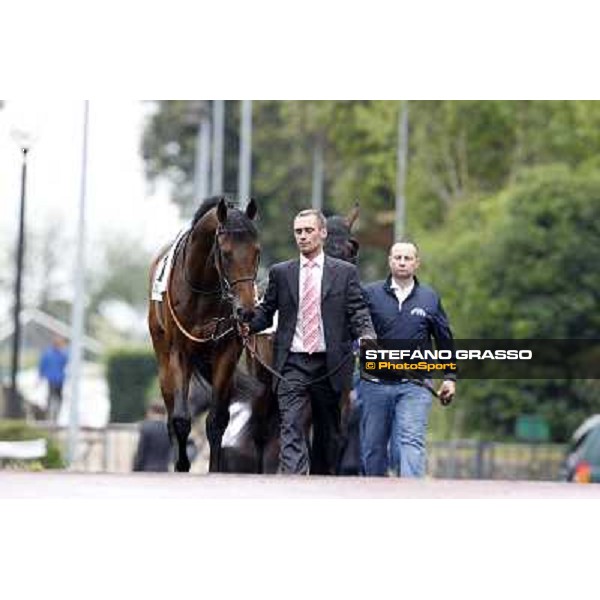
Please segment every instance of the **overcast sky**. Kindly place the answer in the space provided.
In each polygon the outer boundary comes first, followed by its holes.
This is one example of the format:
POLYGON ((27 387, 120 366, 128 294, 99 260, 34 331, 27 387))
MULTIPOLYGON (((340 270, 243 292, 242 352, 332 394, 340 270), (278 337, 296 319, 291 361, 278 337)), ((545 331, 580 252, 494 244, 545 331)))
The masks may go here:
MULTIPOLYGON (((119 100, 109 101, 90 101, 86 211, 88 258, 93 256, 94 245, 103 239, 121 239, 125 236, 139 240, 148 250, 156 250, 164 243, 175 236, 181 224, 175 207, 169 203, 166 190, 158 190, 151 194, 145 182, 139 148, 144 117, 151 107, 138 101, 119 100)), ((0 244, 16 244, 20 190, 21 158, 20 150, 11 136, 12 129, 21 125, 35 130, 37 137, 29 154, 27 188, 26 227, 29 232, 39 231, 47 219, 61 219, 65 237, 74 244, 78 217, 81 175, 84 102, 80 101, 45 100, 41 102, 21 101, 7 101, 0 113, 0 244)), ((72 269, 73 259, 71 248, 65 248, 65 267, 72 269)))
MULTIPOLYGON (((160 238, 169 238, 178 227, 177 211, 169 203, 165 192, 150 195, 144 180, 142 161, 138 151, 144 116, 149 107, 137 101, 98 101, 90 101, 87 196, 86 210, 88 231, 93 241, 97 235, 124 232, 139 237, 149 249, 160 245, 160 238)), ((20 151, 10 135, 11 128, 25 121, 37 131, 37 139, 30 153, 27 184, 27 227, 35 228, 39 217, 55 214, 62 216, 66 227, 75 230, 79 200, 83 126, 83 101, 46 101, 40 103, 9 101, 0 113, 0 192, 3 226, 13 229, 17 221, 20 186, 20 151)))

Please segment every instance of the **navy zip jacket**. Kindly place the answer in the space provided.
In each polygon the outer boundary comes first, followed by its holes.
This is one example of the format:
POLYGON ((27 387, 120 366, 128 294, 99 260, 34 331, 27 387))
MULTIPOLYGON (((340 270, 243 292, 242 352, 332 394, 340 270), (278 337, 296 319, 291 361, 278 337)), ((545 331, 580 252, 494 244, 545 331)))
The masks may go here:
MULTIPOLYGON (((414 287, 399 309, 398 300, 391 286, 391 275, 386 279, 369 284, 363 288, 363 293, 370 312, 373 325, 379 340, 413 340, 421 342, 427 347, 431 348, 431 339, 435 339, 437 350, 454 350, 453 337, 447 316, 442 306, 440 297, 431 287, 419 283, 418 279, 414 277, 414 287)), ((455 380, 456 376, 454 372, 445 372, 444 378, 455 380)))

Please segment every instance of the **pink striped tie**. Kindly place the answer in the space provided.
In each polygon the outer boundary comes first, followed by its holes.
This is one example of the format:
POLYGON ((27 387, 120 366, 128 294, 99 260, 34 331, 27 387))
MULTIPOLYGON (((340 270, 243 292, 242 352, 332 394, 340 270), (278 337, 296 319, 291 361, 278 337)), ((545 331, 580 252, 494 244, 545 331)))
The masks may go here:
POLYGON ((301 312, 301 328, 303 339, 304 350, 310 354, 316 351, 319 343, 320 323, 320 302, 317 293, 315 278, 313 268, 317 266, 314 261, 309 261, 303 266, 306 270, 303 285, 303 294, 301 312))

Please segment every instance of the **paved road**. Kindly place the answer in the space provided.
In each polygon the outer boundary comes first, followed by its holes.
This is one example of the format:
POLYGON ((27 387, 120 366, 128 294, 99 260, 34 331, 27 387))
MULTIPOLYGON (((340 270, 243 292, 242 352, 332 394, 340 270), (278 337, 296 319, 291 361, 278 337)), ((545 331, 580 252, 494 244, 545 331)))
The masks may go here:
POLYGON ((248 498, 267 499, 291 498, 296 499, 531 499, 600 499, 600 485, 587 485, 547 482, 484 481, 446 480, 414 480, 366 478, 298 477, 233 475, 131 474, 91 474, 60 472, 47 472, 35 473, 2 471, 0 475, 0 499, 15 498, 33 498, 44 499, 63 498, 122 499, 134 498, 155 499, 210 499, 215 498, 238 499, 248 498))

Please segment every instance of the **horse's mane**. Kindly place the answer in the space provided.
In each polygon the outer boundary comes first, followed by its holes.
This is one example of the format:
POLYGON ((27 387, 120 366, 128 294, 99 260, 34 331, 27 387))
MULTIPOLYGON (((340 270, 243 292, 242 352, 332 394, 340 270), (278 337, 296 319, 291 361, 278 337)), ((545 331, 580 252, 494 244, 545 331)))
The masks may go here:
MULTIPOLYGON (((209 211, 213 208, 217 206, 220 201, 222 197, 220 196, 214 196, 205 199, 198 208, 195 213, 192 220, 192 227, 196 225, 199 220, 209 211)), ((227 201, 228 208, 233 208, 234 206, 233 202, 227 201)))
MULTIPOLYGON (((253 222, 248 218, 244 212, 239 210, 238 203, 230 199, 225 198, 228 209, 227 218, 227 224, 230 225, 239 232, 247 232, 256 237, 257 231, 253 222)), ((205 199, 195 212, 192 221, 192 228, 212 209, 218 205, 223 196, 214 196, 205 199)))

